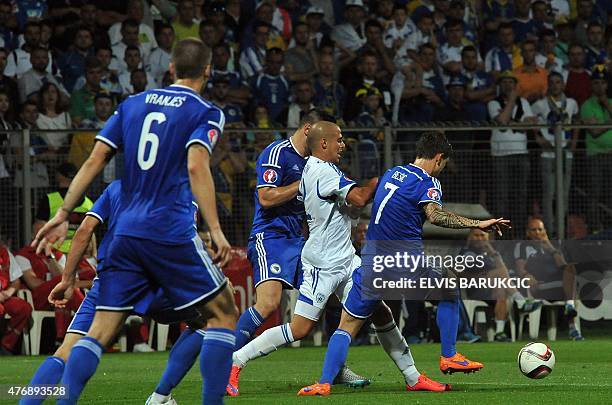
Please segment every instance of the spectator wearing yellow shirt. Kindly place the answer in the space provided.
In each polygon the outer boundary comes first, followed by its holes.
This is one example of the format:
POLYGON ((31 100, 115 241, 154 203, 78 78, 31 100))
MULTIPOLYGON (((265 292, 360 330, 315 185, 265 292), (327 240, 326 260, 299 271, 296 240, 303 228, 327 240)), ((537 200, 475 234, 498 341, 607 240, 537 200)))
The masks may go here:
POLYGON ((182 0, 178 2, 176 19, 172 24, 175 35, 175 44, 179 41, 189 37, 198 38, 199 36, 199 27, 195 20, 195 5, 193 0, 182 0))

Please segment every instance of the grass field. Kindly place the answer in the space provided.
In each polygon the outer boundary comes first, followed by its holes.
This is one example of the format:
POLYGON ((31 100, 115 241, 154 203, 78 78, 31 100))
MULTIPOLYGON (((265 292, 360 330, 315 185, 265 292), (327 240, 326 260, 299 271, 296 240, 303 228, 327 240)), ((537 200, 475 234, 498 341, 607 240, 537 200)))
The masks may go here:
MULTIPOLYGON (((284 349, 251 363, 241 374, 241 397, 227 399, 226 403, 269 404, 284 404, 324 402, 338 404, 410 404, 461 403, 481 405, 490 404, 610 404, 612 391, 612 339, 595 338, 584 342, 559 341, 550 343, 557 361, 553 374, 542 380, 530 380, 520 373, 516 364, 516 356, 523 343, 502 344, 484 343, 460 345, 459 350, 473 359, 484 362, 485 368, 478 374, 444 376, 439 372, 437 363, 439 344, 414 345, 412 350, 419 369, 435 379, 453 384, 453 391, 445 393, 408 393, 403 390, 403 379, 379 346, 351 347, 348 364, 356 371, 372 378, 373 384, 364 389, 355 390, 343 387, 334 388, 330 398, 297 398, 296 393, 302 386, 312 383, 319 377, 325 348, 284 349)), ((143 404, 154 388, 164 368, 168 352, 140 354, 109 354, 104 356, 97 373, 90 382, 82 397, 82 404, 143 404)), ((0 361, 0 384, 26 384, 43 357, 3 357, 0 361)), ((199 367, 194 367, 173 394, 179 404, 198 404, 200 396, 200 382, 199 367)))

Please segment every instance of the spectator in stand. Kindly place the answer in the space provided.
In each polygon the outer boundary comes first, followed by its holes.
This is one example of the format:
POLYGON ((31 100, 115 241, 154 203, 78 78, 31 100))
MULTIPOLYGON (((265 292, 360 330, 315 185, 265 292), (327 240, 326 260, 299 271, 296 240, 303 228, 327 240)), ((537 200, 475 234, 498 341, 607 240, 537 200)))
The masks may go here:
POLYGON ((255 23, 253 26, 253 31, 254 41, 253 45, 248 47, 242 51, 240 58, 240 64, 242 77, 247 80, 249 80, 262 72, 267 51, 266 45, 270 34, 271 28, 269 24, 260 21, 255 23))
MULTIPOLYGON (((35 310, 55 310, 56 344, 61 344, 67 331, 72 318, 71 311, 76 311, 82 302, 84 297, 79 288, 75 287, 72 295, 65 308, 61 309, 52 307, 47 298, 52 289, 61 281, 63 268, 65 264, 66 258, 59 250, 53 249, 48 256, 41 254, 37 255, 35 249, 27 245, 18 251, 15 257, 23 272, 22 278, 25 284, 32 292, 32 296, 35 310)), ((34 226, 33 234, 36 234, 42 225, 34 226)))
POLYGON ((354 51, 359 49, 366 43, 364 20, 365 22, 366 14, 365 7, 362 0, 347 0, 345 4, 344 15, 346 23, 336 25, 333 29, 331 35, 332 40, 342 47, 354 51))
MULTIPOLYGON (((590 201, 589 218, 589 227, 596 232, 611 224, 604 223, 599 204, 610 206, 612 202, 612 190, 608 185, 609 180, 612 176, 612 129, 606 128, 594 128, 587 130, 586 143, 588 174, 590 180, 589 197, 590 201)), ((608 73, 604 65, 595 65, 592 74, 592 95, 581 107, 580 116, 586 124, 597 124, 610 123, 612 119, 612 100, 607 96, 608 85, 608 73)))
POLYGON ((23 274, 20 266, 13 255, 1 239, 0 241, 0 317, 10 316, 6 330, 0 341, 0 356, 15 354, 15 350, 24 329, 29 326, 30 317, 32 312, 31 306, 24 300, 16 296, 16 292, 20 289, 20 278, 23 274))
POLYGON ((394 50, 391 49, 385 46, 383 39, 383 26, 376 20, 370 19, 365 24, 366 43, 358 50, 358 55, 363 55, 367 53, 371 53, 376 54, 379 64, 380 69, 376 72, 376 79, 388 85, 396 70, 393 61, 394 50))
POLYGON ((376 53, 366 52, 360 56, 359 74, 348 88, 347 93, 347 99, 344 112, 344 118, 347 122, 355 119, 360 112, 360 104, 357 100, 356 92, 360 89, 373 87, 378 89, 385 99, 385 105, 390 105, 391 101, 390 93, 387 85, 377 79, 376 75, 379 70, 380 65, 376 53))
MULTIPOLYGON (((141 44, 139 39, 138 22, 132 19, 127 19, 121 23, 121 42, 117 43, 112 46, 112 53, 116 60, 117 66, 110 68, 116 70, 119 74, 127 70, 126 62, 125 62, 127 47, 134 47, 139 48, 141 59, 147 61, 153 47, 157 47, 157 43, 152 44, 148 42, 141 44)), ((153 33, 151 31, 151 37, 155 41, 153 37, 153 33)))
MULTIPOLYGON (((554 148, 555 144, 555 125, 560 124, 570 124, 578 118, 579 108, 575 100, 567 97, 564 93, 565 86, 562 75, 556 72, 551 72, 548 77, 548 95, 532 104, 533 113, 537 116, 540 124, 548 124, 549 128, 540 128, 541 136, 536 137, 543 150, 541 154, 542 184, 542 200, 544 221, 547 229, 559 229, 553 227, 555 223, 554 218, 553 202, 556 198, 555 165, 556 161, 554 148)), ((563 174, 564 207, 563 218, 565 218, 568 208, 572 169, 573 153, 576 149, 580 129, 566 130, 562 135, 563 161, 563 174)))
POLYGON ((502 71, 511 70, 519 67, 523 64, 520 48, 514 43, 514 31, 511 23, 503 23, 499 25, 498 37, 499 45, 491 49, 487 54, 485 58, 485 70, 490 73, 491 73, 495 79, 502 71))
POLYGON ((392 21, 385 31, 384 36, 384 43, 386 47, 396 51, 400 48, 407 38, 417 30, 416 26, 408 16, 406 8, 404 5, 397 3, 393 5, 392 21))
POLYGON ((538 66, 535 60, 537 50, 536 43, 530 40, 526 40, 521 45, 521 51, 523 63, 520 67, 514 69, 513 73, 518 82, 517 89, 518 96, 525 98, 528 102, 532 103, 546 95, 547 91, 547 70, 538 66))
POLYGON ((212 83, 215 79, 216 76, 225 76, 229 81, 229 87, 227 97, 227 102, 243 106, 247 105, 251 96, 250 90, 240 74, 240 73, 229 68, 230 52, 230 47, 225 43, 221 43, 212 48, 212 62, 211 75, 209 80, 207 83, 207 90, 209 93, 212 88, 212 83))
POLYGON ((528 221, 526 234, 528 240, 519 242, 515 247, 514 254, 516 272, 519 277, 531 279, 530 290, 536 299, 545 299, 549 301, 565 300, 565 307, 563 313, 569 324, 569 339, 576 341, 584 340, 574 321, 577 314, 575 303, 576 295, 576 269, 573 264, 568 264, 562 252, 550 241, 545 227, 542 221, 538 219, 532 219, 528 221))
POLYGON ((540 33, 540 52, 536 54, 535 61, 538 66, 545 69, 549 72, 555 72, 563 74, 565 64, 560 58, 555 55, 555 49, 557 45, 557 39, 555 31, 551 29, 546 29, 540 33))
POLYGON ((30 52, 31 67, 29 70, 21 75, 18 80, 19 98, 21 104, 31 97, 35 97, 39 90, 40 90, 44 83, 53 83, 61 93, 61 97, 63 97, 62 103, 67 104, 70 98, 70 95, 56 77, 47 72, 45 69, 48 63, 48 51, 43 48, 35 48, 30 52))
POLYGON ((576 0, 576 9, 575 32, 575 38, 578 43, 584 46, 588 43, 588 27, 591 22, 597 22, 605 26, 605 17, 600 8, 595 6, 593 0, 576 0))
POLYGON ((421 5, 416 8, 412 14, 413 20, 418 21, 423 14, 431 13, 432 17, 433 24, 432 37, 434 36, 438 37, 441 32, 443 27, 445 23, 450 4, 448 0, 434 0, 429 2, 430 4, 428 5, 421 1, 421 5))
MULTIPOLYGON (((106 122, 113 112, 114 104, 113 98, 107 93, 99 93, 95 95, 94 104, 94 110, 95 114, 93 118, 89 118, 82 120, 79 126, 80 128, 96 130, 102 129, 106 122)), ((93 149, 96 133, 91 132, 80 132, 75 134, 72 138, 69 152, 68 161, 79 168, 85 161, 93 149)))
POLYGON ((559 19, 555 24, 555 31, 558 36, 556 44, 554 51, 555 55, 562 61, 564 66, 569 63, 569 45, 573 42, 574 34, 573 24, 565 19, 559 19))
POLYGON ((68 92, 72 93, 75 84, 78 78, 82 76, 85 72, 85 63, 87 56, 94 56, 93 41, 93 36, 91 31, 85 27, 80 27, 76 32, 72 42, 73 42, 71 49, 62 55, 58 60, 58 66, 62 74, 63 83, 68 92))
MULTIPOLYGON (((462 20, 449 19, 445 24, 446 41, 437 50, 437 54, 438 62, 448 76, 460 73, 462 67, 461 58, 462 60, 461 54, 464 47, 473 45, 469 40, 464 37, 462 20)), ((479 55, 476 56, 480 59, 479 55)))
POLYGON ((75 127, 81 127, 81 122, 85 119, 92 119, 95 117, 94 106, 94 100, 97 94, 102 91, 100 84, 102 73, 102 64, 95 56, 87 57, 85 64, 85 73, 86 83, 82 88, 73 92, 71 99, 70 116, 75 127))
POLYGON ((394 4, 394 0, 380 0, 382 1, 377 1, 375 5, 371 5, 369 9, 372 18, 372 11, 374 11, 376 21, 378 21, 382 26, 384 30, 391 24, 393 12, 394 4))
POLYGON ((512 26, 515 38, 518 43, 524 42, 526 40, 538 40, 538 28, 535 22, 531 17, 531 0, 514 0, 514 18, 512 22, 512 26))
POLYGON ((531 9, 532 19, 534 23, 537 33, 540 33, 545 30, 549 29, 553 29, 553 25, 555 17, 552 11, 552 7, 544 0, 536 0, 531 3, 531 9))
POLYGON ((217 106, 223 110, 225 116, 226 124, 235 123, 237 122, 242 123, 244 119, 240 106, 231 103, 228 99, 230 88, 230 78, 227 76, 218 74, 209 82, 212 82, 211 99, 215 104, 217 106))
POLYGON ((197 38, 199 35, 199 26, 195 19, 195 6, 193 0, 179 0, 177 7, 177 14, 172 24, 175 34, 175 43, 183 39, 191 37, 197 38))
POLYGON ((461 56, 462 67, 461 74, 466 82, 465 93, 465 97, 466 101, 473 113, 472 117, 476 121, 484 121, 488 119, 487 107, 487 103, 495 98, 497 93, 497 88, 490 74, 481 69, 480 67, 477 49, 473 46, 467 46, 462 49, 461 56))
MULTIPOLYGON (((284 51, 286 49, 286 45, 280 32, 273 24, 275 13, 275 7, 268 1, 260 1, 257 5, 255 17, 245 28, 242 32, 247 33, 254 31, 254 26, 261 21, 269 25, 269 34, 266 39, 265 48, 270 49, 274 47, 278 47, 284 51)), ((252 35, 242 35, 241 42, 240 44, 242 49, 252 46, 255 39, 252 35)))
POLYGON ((310 35, 308 25, 304 23, 299 22, 294 26, 293 37, 295 43, 294 47, 290 48, 285 52, 284 65, 284 72, 287 78, 291 83, 313 79, 317 72, 318 67, 316 50, 313 40, 310 39, 310 35))
POLYGON ((259 2, 256 7, 258 10, 263 5, 267 5, 271 6, 272 10, 272 19, 270 22, 275 29, 275 30, 279 32, 282 38, 285 42, 289 42, 291 38, 292 34, 292 25, 291 18, 288 12, 284 8, 279 6, 277 0, 266 0, 259 2))
POLYGON ((16 17, 13 11, 13 3, 9 0, 2 0, 0 3, 0 47, 6 48, 9 52, 18 47, 18 36, 19 30, 16 17))
MULTIPOLYGON (((225 42, 223 38, 223 31, 221 31, 215 25, 211 19, 200 21, 198 33, 199 37, 206 45, 212 49, 216 46, 225 42)), ((233 53, 231 53, 232 58, 230 58, 230 63, 231 61, 233 66, 233 53)))
POLYGON ((145 91, 151 89, 156 88, 153 79, 142 69, 136 69, 130 73, 130 82, 129 95, 137 94, 145 91))
MULTIPOLYGON (((23 74, 32 68, 31 61, 31 52, 40 46, 41 42, 41 26, 39 22, 31 21, 26 24, 23 36, 25 41, 23 45, 12 52, 8 59, 7 65, 4 73, 8 76, 18 78, 23 74)), ((48 74, 53 74, 53 60, 51 52, 47 50, 47 64, 44 69, 48 74)))
POLYGON ((475 19, 470 8, 466 7, 464 0, 454 0, 450 2, 449 9, 447 15, 449 19, 455 19, 461 21, 462 23, 464 37, 473 43, 478 42, 478 38, 477 31, 475 28, 475 19), (466 14, 466 10, 468 11, 466 14))
POLYGON ((564 81, 566 84, 565 95, 574 99, 581 105, 591 96, 591 76, 589 71, 585 67, 585 52, 583 47, 578 44, 572 44, 569 48, 569 63, 567 66, 567 71, 564 77, 564 81))
POLYGON ((307 80, 296 82, 293 87, 294 95, 294 101, 289 105, 287 117, 287 127, 292 128, 298 128, 301 121, 304 115, 315 108, 314 102, 314 90, 311 82, 307 80))
POLYGON ((123 52, 121 52, 121 44, 139 46, 146 60, 152 51, 157 45, 152 27, 143 23, 144 13, 144 7, 143 0, 129 0, 127 5, 126 18, 122 23, 118 22, 112 25, 108 31, 111 44, 114 48, 119 45, 118 52, 113 51, 119 60, 123 59, 123 52), (124 23, 129 20, 131 25, 135 30, 126 31, 124 23), (130 36, 129 40, 125 38, 126 34, 130 36))
POLYGON ((155 88, 155 81, 151 75, 145 72, 142 68, 143 63, 141 55, 138 47, 130 46, 125 50, 125 56, 126 70, 121 73, 118 78, 120 86, 121 86, 123 95, 134 94, 144 90, 145 87, 147 89, 155 88), (138 88, 144 88, 137 92, 132 81, 134 72, 139 71, 144 72, 144 86, 138 86, 138 88))
POLYGON ((585 67, 589 70, 593 69, 593 65, 605 63, 606 59, 606 54, 604 33, 604 27, 598 22, 592 22, 588 24, 587 32, 586 55, 586 62, 585 67))
POLYGON ((96 4, 91 2, 83 2, 79 11, 81 26, 88 28, 93 35, 93 43, 95 47, 105 46, 110 48, 111 44, 108 34, 108 31, 101 26, 98 21, 98 10, 96 4))
MULTIPOLYGON (((530 164, 527 146, 527 135, 524 131, 511 129, 503 130, 496 129, 492 131, 491 144, 491 153, 493 157, 493 179, 505 179, 496 183, 496 191, 493 198, 498 207, 494 210, 501 216, 509 218, 517 218, 514 223, 520 225, 520 220, 526 220, 528 199, 527 190, 530 168, 530 164)), ((488 103, 489 116, 498 124, 505 125, 514 122, 537 123, 537 119, 533 114, 529 102, 517 94, 517 79, 509 70, 501 74, 498 79, 499 96, 488 103)))
POLYGON ((417 29, 413 33, 409 35, 401 46, 397 51, 395 55, 395 62, 396 66, 403 66, 412 61, 417 62, 420 47, 424 44, 430 43, 435 49, 437 46, 437 41, 434 34, 434 24, 433 15, 430 13, 423 13, 416 22, 417 29))
POLYGON ((318 59, 319 64, 318 69, 318 77, 314 84, 315 95, 314 104, 325 113, 333 117, 341 117, 343 113, 346 99, 346 92, 343 86, 336 80, 334 72, 334 59, 332 55, 328 54, 321 54, 318 59))
MULTIPOLYGON (((445 186, 445 200, 467 203, 474 203, 477 197, 474 192, 472 173, 473 152, 475 144, 475 131, 453 131, 446 134, 452 145, 457 158, 450 161, 448 170, 442 174, 445 186)), ((433 120, 447 122, 459 122, 476 121, 478 117, 466 102, 465 95, 466 83, 464 77, 460 75, 453 75, 446 87, 449 98, 443 107, 437 107, 433 120)))
MULTIPOLYGON (((55 84, 48 82, 42 86, 38 94, 38 105, 39 115, 36 122, 37 129, 46 130, 64 130, 72 128, 72 122, 69 114, 63 109, 59 89, 55 84)), ((58 154, 62 154, 66 152, 69 145, 69 135, 66 133, 42 133, 41 136, 47 146, 48 152, 58 154)))
POLYGON ((11 53, 5 48, 0 48, 0 89, 6 92, 11 100, 18 100, 19 95, 17 82, 12 78, 4 74, 7 63, 7 59, 11 53))
POLYGON ((306 14, 305 21, 309 29, 310 40, 314 42, 316 48, 318 49, 321 45, 324 38, 329 39, 329 35, 331 28, 325 24, 324 19, 324 12, 321 8, 314 6, 310 6, 307 10, 306 14))
POLYGON ((156 39, 159 46, 153 50, 146 64, 146 70, 153 78, 157 86, 161 86, 164 73, 168 71, 170 62, 172 49, 175 38, 174 30, 172 26, 168 24, 163 23, 156 29, 156 39))
MULTIPOLYGON (((0 193, 3 197, 0 201, 0 230, 15 229, 16 224, 15 221, 16 216, 15 203, 10 196, 15 195, 12 182, 12 174, 10 170, 10 156, 14 154, 11 150, 11 145, 20 141, 20 137, 11 136, 9 133, 0 133, 0 193)), ((0 89, 0 130, 9 130, 19 128, 18 124, 14 119, 14 113, 13 102, 5 90, 0 89)))
POLYGON ((252 78, 250 86, 253 92, 253 96, 255 101, 266 106, 271 121, 280 123, 282 125, 286 125, 286 118, 289 95, 289 85, 281 70, 283 63, 283 51, 279 48, 273 48, 267 51, 264 72, 252 78))

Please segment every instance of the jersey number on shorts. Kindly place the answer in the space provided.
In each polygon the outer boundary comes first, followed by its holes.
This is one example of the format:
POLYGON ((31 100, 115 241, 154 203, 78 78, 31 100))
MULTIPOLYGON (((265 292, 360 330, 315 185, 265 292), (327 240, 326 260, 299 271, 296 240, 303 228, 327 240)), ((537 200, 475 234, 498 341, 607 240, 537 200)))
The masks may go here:
POLYGON ((159 143, 159 137, 155 133, 151 132, 151 127, 154 121, 160 124, 166 121, 166 117, 164 113, 158 112, 152 112, 147 114, 144 120, 140 136, 137 158, 138 164, 142 170, 148 170, 155 164, 159 143), (151 145, 148 149, 148 153, 145 157, 147 150, 147 145, 151 145))
POLYGON ((400 187, 396 185, 388 182, 386 182, 384 186, 385 189, 389 191, 382 201, 378 209, 375 219, 375 224, 378 224, 384 208, 387 203, 394 193, 394 192, 400 187))

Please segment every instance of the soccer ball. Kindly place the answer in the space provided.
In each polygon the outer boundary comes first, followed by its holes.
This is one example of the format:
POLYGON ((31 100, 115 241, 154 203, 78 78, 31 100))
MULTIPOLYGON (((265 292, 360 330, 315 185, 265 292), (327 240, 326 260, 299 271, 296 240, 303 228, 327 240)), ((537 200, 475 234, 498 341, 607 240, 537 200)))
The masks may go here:
POLYGON ((532 342, 524 346, 520 351, 518 355, 518 365, 521 372, 526 376, 533 379, 541 379, 549 375, 552 371, 555 365, 555 356, 552 350, 544 343, 532 342))

